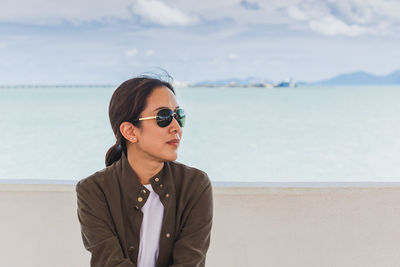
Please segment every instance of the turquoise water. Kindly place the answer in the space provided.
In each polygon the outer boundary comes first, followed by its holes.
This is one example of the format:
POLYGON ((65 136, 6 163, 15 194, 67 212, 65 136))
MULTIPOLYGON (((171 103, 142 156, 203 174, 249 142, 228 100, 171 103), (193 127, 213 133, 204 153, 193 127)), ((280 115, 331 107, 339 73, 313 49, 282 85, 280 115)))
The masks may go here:
MULTIPOLYGON (((179 153, 178 161, 205 170, 213 181, 271 182, 310 181, 400 181, 400 104, 400 87, 391 86, 379 87, 369 86, 353 87, 307 87, 270 89, 262 88, 177 88, 179 106, 184 107, 188 116, 179 153)), ((78 180, 104 167, 104 157, 107 150, 115 141, 108 119, 108 103, 115 88, 107 87, 93 88, 0 88, 0 179, 39 179, 78 180)))

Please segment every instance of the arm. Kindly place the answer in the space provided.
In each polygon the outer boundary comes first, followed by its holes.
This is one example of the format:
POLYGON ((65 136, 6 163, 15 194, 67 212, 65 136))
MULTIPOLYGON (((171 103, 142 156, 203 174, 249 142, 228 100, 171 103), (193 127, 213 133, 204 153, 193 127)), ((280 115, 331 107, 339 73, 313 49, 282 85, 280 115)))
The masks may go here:
POLYGON ((213 205, 212 186, 207 176, 208 183, 196 201, 184 225, 183 229, 175 242, 172 253, 173 255, 173 264, 169 267, 201 267, 205 266, 206 253, 209 248, 212 224, 213 210, 213 205))
POLYGON ((128 258, 124 258, 122 250, 117 236, 114 232, 112 225, 112 220, 105 202, 104 197, 95 184, 91 181, 86 181, 90 186, 83 186, 80 181, 76 186, 77 198, 77 204, 78 208, 77 212, 81 227, 81 232, 84 245, 87 250, 91 252, 91 267, 137 267, 128 258))

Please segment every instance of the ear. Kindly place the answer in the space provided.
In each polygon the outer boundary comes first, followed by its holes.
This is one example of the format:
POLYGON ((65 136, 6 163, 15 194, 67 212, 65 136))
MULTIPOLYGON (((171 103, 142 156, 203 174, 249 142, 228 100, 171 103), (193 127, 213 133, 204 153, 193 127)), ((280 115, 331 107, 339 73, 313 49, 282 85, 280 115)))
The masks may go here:
POLYGON ((128 122, 122 122, 120 126, 120 131, 126 140, 132 143, 136 143, 138 139, 136 134, 138 130, 137 129, 132 123, 128 122))

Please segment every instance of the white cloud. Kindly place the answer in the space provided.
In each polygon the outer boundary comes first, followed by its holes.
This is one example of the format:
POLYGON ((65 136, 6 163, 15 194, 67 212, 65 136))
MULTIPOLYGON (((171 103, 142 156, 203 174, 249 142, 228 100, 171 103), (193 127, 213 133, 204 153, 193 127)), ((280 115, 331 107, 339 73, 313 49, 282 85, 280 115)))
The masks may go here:
POLYGON ((313 20, 309 22, 310 28, 315 31, 325 35, 336 35, 340 34, 350 36, 357 36, 366 32, 367 32, 367 29, 361 26, 357 25, 348 25, 342 21, 336 18, 332 17, 326 17, 320 20, 313 20))
MULTIPOLYGON (((222 35, 226 32, 236 33, 256 25, 286 25, 296 30, 304 28, 322 34, 355 36, 363 34, 391 34, 400 32, 400 1, 396 0, 261 0, 257 1, 227 0, 212 1, 178 0, 73 0, 66 1, 56 0, 16 0, 7 2, 0 7, 0 21, 30 24, 58 24, 66 21, 77 24, 88 22, 99 22, 106 23, 129 19, 132 23, 138 15, 144 22, 166 26, 185 26, 201 22, 213 24, 221 23, 223 30, 217 28, 217 32, 222 35), (256 8, 243 8, 243 3, 250 4, 256 8)), ((211 25, 205 33, 210 34, 216 33, 211 25)))
POLYGON ((218 21, 223 18, 226 20, 231 19, 236 27, 250 27, 253 25, 287 25, 296 30, 306 28, 314 32, 326 35, 337 35, 356 36, 364 34, 375 34, 379 35, 399 33, 400 29, 400 1, 396 0, 273 0, 261 0, 252 3, 257 5, 257 10, 248 10, 240 7, 241 0, 198 1, 195 5, 193 0, 171 0, 173 4, 180 7, 180 10, 186 13, 195 13, 200 17, 213 21, 218 21))
POLYGON ((127 50, 125 53, 126 56, 129 57, 133 57, 137 55, 138 54, 138 50, 134 48, 133 49, 127 50))
POLYGON ((305 22, 312 31, 326 35, 339 35, 356 36, 364 34, 372 34, 385 35, 399 31, 400 21, 400 2, 388 0, 328 0, 324 1, 318 0, 309 0, 307 1, 298 1, 287 7, 286 9, 288 16, 298 21, 305 22))
POLYGON ((195 17, 187 15, 176 7, 171 7, 165 3, 159 0, 116 0, 112 1, 102 0, 71 0, 67 1, 53 0, 16 0, 14 1, 7 1, 7 6, 0 6, 0 21, 24 23, 27 24, 57 24, 66 21, 77 24, 85 22, 98 21, 107 22, 107 20, 120 19, 126 20, 131 19, 133 14, 139 15, 149 22, 164 25, 186 25, 196 21, 195 17))
POLYGON ((133 7, 133 12, 138 15, 153 23, 167 26, 172 25, 186 25, 191 23, 197 20, 193 17, 190 17, 183 13, 183 12, 176 8, 171 7, 161 1, 155 0, 137 0, 133 7))
POLYGON ((255 5, 259 6, 258 10, 248 10, 240 6, 240 0, 235 1, 227 0, 212 1, 208 0, 203 1, 185 0, 115 0, 111 1, 105 0, 71 0, 67 1, 55 0, 16 0, 12 1, 7 1, 7 5, 0 4, 0 21, 15 22, 29 24, 58 24, 66 21, 78 24, 86 22, 97 21, 106 22, 115 19, 129 20, 135 15, 142 17, 145 21, 166 26, 175 25, 188 25, 200 21, 200 17, 210 21, 217 21, 223 19, 232 19, 236 24, 245 25, 249 23, 262 23, 269 22, 274 23, 288 20, 275 10, 286 7, 280 1, 252 2, 255 5))
POLYGON ((229 53, 228 56, 229 59, 233 60, 237 59, 238 55, 235 53, 229 53))
POLYGON ((85 1, 75 0, 64 1, 56 0, 15 0, 13 1, 7 1, 7 6, 2 6, 0 9, 0 21, 15 22, 29 24, 57 24, 66 21, 73 23, 80 23, 90 21, 100 21, 109 18, 129 19, 132 16, 128 8, 132 1, 130 0, 101 1, 91 0, 83 0, 85 1))
POLYGON ((293 18, 295 19, 302 20, 306 20, 308 19, 308 15, 297 7, 298 6, 289 6, 287 9, 288 15, 293 18))
POLYGON ((146 56, 150 56, 154 55, 155 51, 151 49, 150 49, 146 51, 146 56))

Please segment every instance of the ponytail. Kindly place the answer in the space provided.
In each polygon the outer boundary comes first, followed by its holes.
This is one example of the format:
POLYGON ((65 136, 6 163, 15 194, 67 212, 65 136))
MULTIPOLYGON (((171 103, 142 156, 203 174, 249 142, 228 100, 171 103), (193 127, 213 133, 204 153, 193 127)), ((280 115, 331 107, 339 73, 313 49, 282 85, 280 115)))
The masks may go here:
POLYGON ((106 167, 110 166, 111 165, 122 157, 122 153, 124 149, 122 144, 121 146, 118 142, 111 147, 110 147, 106 154, 105 161, 106 167))

